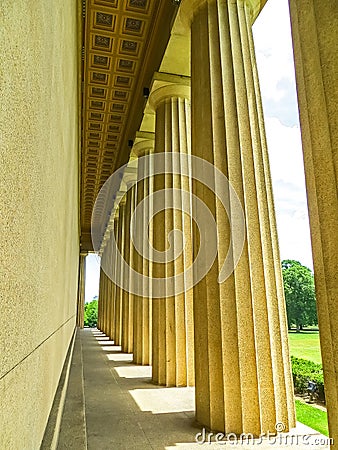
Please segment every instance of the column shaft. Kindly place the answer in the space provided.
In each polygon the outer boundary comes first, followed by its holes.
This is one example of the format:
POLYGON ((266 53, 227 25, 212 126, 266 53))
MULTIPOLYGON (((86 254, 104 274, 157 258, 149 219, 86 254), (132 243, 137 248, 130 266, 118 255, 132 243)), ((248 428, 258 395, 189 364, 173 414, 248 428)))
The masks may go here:
POLYGON ((115 231, 111 230, 110 235, 106 248, 108 252, 107 259, 108 257, 107 274, 107 300, 108 304, 107 313, 107 334, 109 338, 113 340, 113 333, 114 313, 113 290, 114 287, 112 279, 113 257, 112 238, 111 237, 115 231))
MULTIPOLYGON (((276 422, 283 422, 287 430, 295 424, 292 383, 287 344, 287 333, 276 229, 259 89, 251 31, 251 13, 249 3, 241 0, 212 0, 205 3, 196 11, 192 21, 192 153, 211 163, 225 174, 235 189, 243 206, 247 235, 242 255, 234 272, 225 282, 218 284, 218 274, 228 252, 231 235, 230 225, 225 211, 215 195, 198 183, 193 181, 193 193, 206 203, 215 218, 218 234, 218 256, 206 277, 194 287, 196 378, 196 412, 198 421, 214 429, 235 433, 250 432, 256 435, 266 431, 274 432, 276 422)), ((198 249, 197 231, 195 226, 194 257, 198 249)))
POLYGON ((336 112, 338 100, 337 84, 338 80, 338 61, 336 49, 338 32, 338 9, 336 1, 324 0, 318 3, 312 0, 289 0, 294 51, 298 100, 299 106, 308 202, 314 266, 317 305, 325 386, 325 390, 330 436, 338 443, 338 332, 336 311, 337 307, 338 289, 337 279, 338 267, 337 239, 338 233, 338 160, 337 156, 338 140, 338 121, 336 112))
POLYGON ((99 330, 102 330, 103 318, 103 305, 102 286, 102 279, 103 281, 102 274, 102 267, 100 267, 99 287, 98 306, 98 323, 97 325, 99 330))
POLYGON ((171 295, 173 282, 168 279, 184 272, 189 258, 186 254, 185 249, 176 258, 178 241, 173 240, 169 248, 168 237, 173 230, 178 230, 182 232, 189 247, 191 239, 190 217, 182 213, 182 189, 189 189, 189 183, 180 173, 180 166, 177 174, 173 174, 173 164, 180 164, 179 159, 174 157, 182 153, 187 154, 190 141, 188 137, 190 129, 188 120, 190 104, 186 97, 189 91, 188 86, 170 87, 169 92, 166 87, 153 91, 151 99, 156 110, 155 145, 156 154, 164 152, 167 156, 165 160, 164 174, 156 175, 154 179, 154 192, 164 190, 165 211, 155 216, 153 224, 154 233, 153 240, 155 249, 167 253, 166 263, 153 263, 153 276, 159 278, 166 278, 167 287, 165 298, 154 299, 153 308, 153 382, 170 386, 185 386, 193 383, 194 372, 193 367, 192 292, 184 292, 171 295), (175 94, 175 89, 180 93, 175 94))
MULTIPOLYGON (((122 307, 122 351, 129 353, 133 353, 133 306, 134 296, 131 291, 123 290, 122 307)), ((129 268, 132 267, 132 257, 131 232, 131 217, 134 209, 135 201, 135 185, 128 190, 126 200, 125 234, 124 254, 124 258, 129 268)), ((129 284, 131 288, 132 279, 128 275, 129 284)))
POLYGON ((86 259, 86 254, 81 253, 79 259, 79 270, 78 291, 77 314, 77 326, 81 328, 83 328, 84 324, 84 316, 85 294, 85 278, 86 262, 85 257, 86 259))
MULTIPOLYGON (((134 326, 133 330, 134 334, 133 338, 134 342, 133 350, 134 356, 134 363, 146 365, 151 364, 151 339, 152 335, 151 326, 151 301, 145 288, 146 279, 144 278, 148 276, 149 262, 144 256, 144 250, 148 244, 148 237, 143 235, 144 224, 147 202, 144 202, 142 207, 138 207, 138 214, 137 223, 134 223, 135 228, 133 231, 136 238, 136 233, 142 233, 142 243, 139 253, 134 247, 133 252, 133 264, 136 271, 144 276, 141 280, 142 285, 139 286, 140 293, 145 295, 134 295, 134 326)), ((149 188, 149 178, 147 178, 147 162, 143 160, 138 164, 136 198, 135 208, 143 201, 148 194, 149 188)), ((134 145, 133 150, 139 158, 149 154, 149 150, 153 144, 152 141, 142 140, 134 145)))
MULTIPOLYGON (((115 345, 121 345, 122 341, 122 300, 123 290, 120 286, 116 286, 115 291, 115 332, 114 337, 115 345)), ((118 230, 117 231, 117 246, 119 251, 123 256, 125 243, 124 240, 125 216, 125 198, 119 204, 118 230)), ((124 269, 116 264, 115 270, 119 271, 118 272, 118 278, 122 279, 123 275, 122 270, 124 269)))

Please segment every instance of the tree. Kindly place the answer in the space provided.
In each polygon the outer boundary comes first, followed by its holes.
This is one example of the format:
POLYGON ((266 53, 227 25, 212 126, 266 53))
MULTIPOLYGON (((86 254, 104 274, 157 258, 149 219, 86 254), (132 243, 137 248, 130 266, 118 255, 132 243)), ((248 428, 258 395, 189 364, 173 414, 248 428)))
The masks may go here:
POLYGON ((98 299, 94 299, 90 302, 85 304, 84 313, 84 325, 87 326, 92 327, 96 326, 97 322, 98 314, 98 299))
POLYGON ((314 278, 311 270, 297 261, 293 260, 282 260, 282 270, 287 311, 288 323, 289 328, 295 324, 297 328, 297 333, 301 330, 303 326, 314 325, 318 323, 317 317, 315 291, 314 278))

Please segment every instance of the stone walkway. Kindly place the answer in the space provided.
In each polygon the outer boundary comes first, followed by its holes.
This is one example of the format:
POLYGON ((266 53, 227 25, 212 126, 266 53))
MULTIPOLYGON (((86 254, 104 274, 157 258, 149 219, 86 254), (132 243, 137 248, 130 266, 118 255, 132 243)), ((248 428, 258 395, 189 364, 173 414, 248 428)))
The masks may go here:
POLYGON ((151 384, 151 367, 133 365, 132 355, 126 354, 102 333, 95 329, 79 330, 76 339, 74 353, 58 447, 59 450, 74 449, 104 450, 131 449, 179 450, 205 448, 238 448, 253 449, 290 448, 304 450, 310 447, 318 449, 329 449, 325 437, 299 423, 292 433, 248 443, 223 442, 215 443, 215 436, 211 437, 211 443, 206 442, 202 445, 195 440, 197 433, 199 442, 208 439, 208 433, 204 435, 200 426, 194 420, 194 388, 165 388, 151 384))

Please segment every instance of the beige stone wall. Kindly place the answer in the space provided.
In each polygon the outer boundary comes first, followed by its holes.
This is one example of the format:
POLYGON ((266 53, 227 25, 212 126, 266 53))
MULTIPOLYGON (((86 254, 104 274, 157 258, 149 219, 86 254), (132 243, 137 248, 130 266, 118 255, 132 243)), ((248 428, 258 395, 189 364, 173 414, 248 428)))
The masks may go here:
POLYGON ((0 209, 0 449, 39 449, 64 360, 75 325, 78 266, 78 72, 78 6, 76 0, 1 0, 0 11, 0 209))

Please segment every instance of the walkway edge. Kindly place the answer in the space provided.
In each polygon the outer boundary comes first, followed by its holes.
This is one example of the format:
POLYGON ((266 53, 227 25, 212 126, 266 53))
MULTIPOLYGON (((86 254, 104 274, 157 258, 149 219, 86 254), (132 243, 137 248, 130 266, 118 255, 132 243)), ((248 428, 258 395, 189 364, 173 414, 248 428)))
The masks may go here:
POLYGON ((72 360, 75 342, 76 333, 76 329, 75 327, 73 334, 66 357, 56 392, 43 438, 40 448, 40 450, 56 450, 58 442, 59 435, 62 417, 65 403, 72 360))

